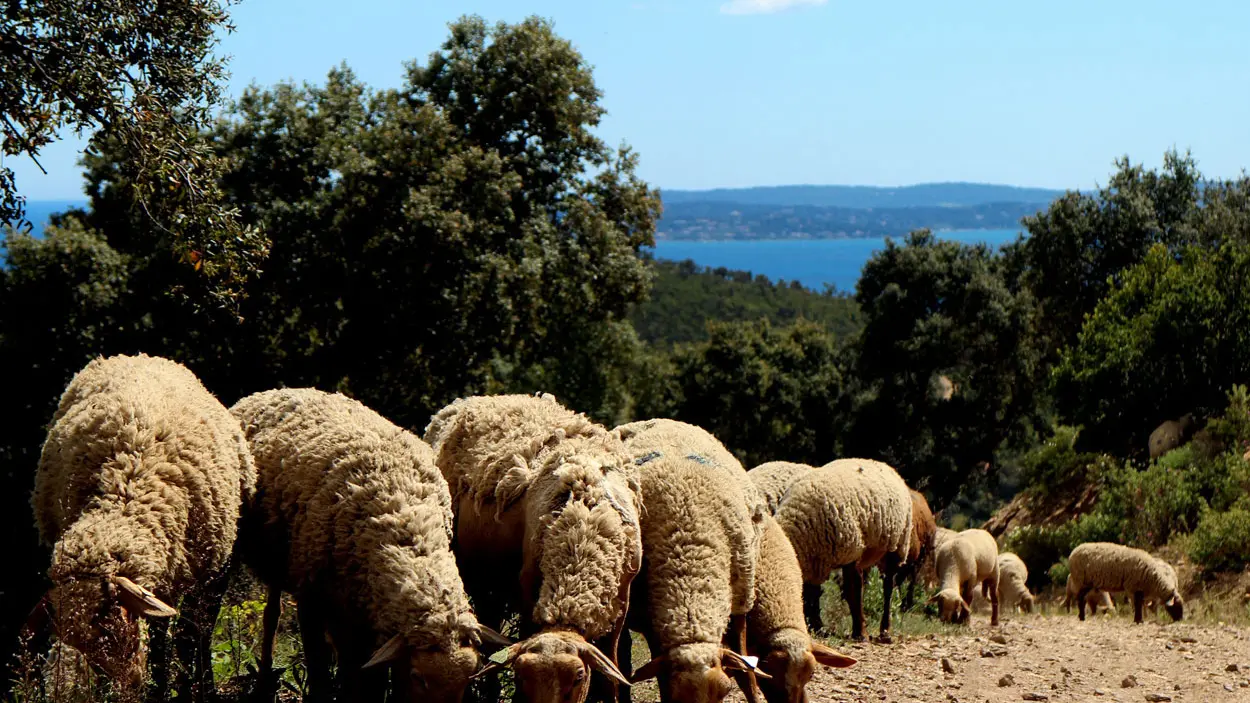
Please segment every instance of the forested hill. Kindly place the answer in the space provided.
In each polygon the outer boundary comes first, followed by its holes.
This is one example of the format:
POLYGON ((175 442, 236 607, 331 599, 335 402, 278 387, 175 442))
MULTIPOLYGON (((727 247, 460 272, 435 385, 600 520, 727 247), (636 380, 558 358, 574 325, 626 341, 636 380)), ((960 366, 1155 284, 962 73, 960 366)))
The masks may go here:
POLYGON ((708 321, 753 321, 765 318, 776 324, 787 324, 801 318, 822 324, 841 340, 859 330, 862 322, 858 307, 852 298, 816 292, 801 286, 796 282, 773 281, 762 275, 753 276, 750 272, 697 267, 692 261, 673 262, 660 260, 652 263, 655 273, 650 299, 636 308, 630 318, 640 337, 648 342, 665 344, 700 341, 707 337, 706 325, 708 321))
POLYGON ((1045 206, 1063 194, 1060 190, 971 183, 931 183, 897 187, 830 185, 794 185, 705 190, 662 190, 661 195, 666 206, 696 202, 735 203, 745 205, 808 206, 851 208, 960 207, 998 203, 1023 203, 1045 206))

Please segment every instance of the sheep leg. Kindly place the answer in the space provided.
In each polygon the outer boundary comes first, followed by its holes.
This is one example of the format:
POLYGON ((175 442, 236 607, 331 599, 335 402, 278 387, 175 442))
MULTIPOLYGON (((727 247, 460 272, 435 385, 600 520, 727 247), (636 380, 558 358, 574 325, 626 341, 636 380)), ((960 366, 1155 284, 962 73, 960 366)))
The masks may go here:
POLYGON ((1086 598, 1091 589, 1090 587, 1086 586, 1079 590, 1076 597, 1077 601, 1078 612, 1079 620, 1084 621, 1085 619, 1086 598))
POLYGON ((814 633, 820 633, 823 629, 820 604, 822 589, 821 584, 803 583, 803 601, 805 618, 810 631, 814 633))
POLYGON ((900 571, 900 583, 905 580, 908 585, 906 592, 902 595, 901 608, 902 612, 909 612, 914 605, 914 598, 916 582, 918 578, 918 569, 911 569, 905 574, 900 571))
POLYGON ((1000 605, 999 600, 999 591, 997 583, 992 582, 987 580, 983 586, 983 594, 988 594, 991 604, 991 627, 997 627, 999 624, 1000 605))
POLYGON ((900 560, 897 554, 888 554, 880 568, 883 578, 883 612, 880 627, 879 640, 886 643, 891 643, 890 633, 891 623, 891 604, 895 581, 900 568, 900 560))
MULTIPOLYGON (((588 672, 590 679, 587 701, 598 703, 614 703, 619 700, 618 684, 607 677, 594 672, 588 672)), ((621 639, 619 629, 615 628, 612 633, 592 643, 603 652, 620 668, 619 643, 621 639)))
POLYGON ((232 559, 230 564, 206 584, 199 594, 197 608, 199 612, 196 648, 197 652, 195 677, 193 681, 193 694, 198 701, 208 700, 215 697, 215 682, 212 661, 212 639, 225 595, 232 576, 239 566, 232 559))
POLYGON ((1134 624, 1140 624, 1143 622, 1143 616, 1144 594, 1142 591, 1135 591, 1133 594, 1134 618, 1134 624))
POLYGON ((843 595, 851 611, 852 623, 852 630, 851 639, 858 641, 864 641, 864 617, 862 607, 863 585, 863 576, 856 564, 852 564, 843 568, 843 595))
POLYGON ((282 608, 281 599, 282 592, 279 588, 269 587, 266 604, 263 615, 263 623, 262 646, 258 675, 258 696, 270 701, 276 692, 276 677, 273 672, 273 651, 282 608))
MULTIPOLYGON (((629 628, 626 628, 623 633, 617 656, 618 667, 627 678, 631 676, 633 672, 632 665, 632 639, 629 628)), ((632 703, 631 687, 617 687, 616 692, 618 703, 632 703)))
POLYGON ((162 703, 167 699, 169 691, 169 678, 168 674, 169 660, 169 622, 165 619, 150 619, 147 624, 150 637, 149 644, 148 662, 151 673, 151 680, 147 695, 148 703, 162 703))
POLYGON ((306 603, 297 603, 297 619, 303 646, 307 680, 308 695, 305 700, 311 703, 327 702, 332 700, 332 680, 330 674, 331 655, 325 637, 326 630, 324 617, 315 607, 306 603))

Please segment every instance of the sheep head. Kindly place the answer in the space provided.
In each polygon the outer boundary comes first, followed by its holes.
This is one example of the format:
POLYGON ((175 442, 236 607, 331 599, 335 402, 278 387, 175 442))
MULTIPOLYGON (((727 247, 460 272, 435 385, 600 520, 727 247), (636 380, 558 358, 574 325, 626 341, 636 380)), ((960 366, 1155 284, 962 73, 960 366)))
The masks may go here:
POLYGON ((1183 617, 1183 600, 1181 596, 1178 592, 1174 591, 1171 596, 1164 604, 1165 609, 1174 621, 1180 621, 1183 617))
POLYGON ((490 663, 475 674, 473 678, 479 678, 510 666, 516 674, 516 684, 524 700, 530 703, 583 703, 588 695, 590 676, 596 671, 618 684, 628 686, 630 682, 609 657, 578 634, 570 631, 551 631, 541 633, 510 646, 492 658, 490 663))
MULTIPOLYGON (((854 665, 856 661, 818 642, 812 641, 806 632, 787 631, 772 639, 772 644, 759 661, 759 668, 768 678, 761 677, 758 685, 767 703, 807 703, 806 686, 814 675, 818 666, 822 665, 834 668, 842 668, 854 665)), ((743 686, 743 681, 739 679, 739 687, 743 686)))
POLYGON ((769 675, 760 670, 754 657, 747 658, 717 644, 700 643, 675 647, 667 653, 653 659, 636 671, 630 680, 634 683, 658 677, 663 699, 680 703, 719 703, 729 694, 734 685, 729 672, 752 672, 757 679, 770 679, 769 675))
POLYGON ((965 602, 959 592, 951 587, 938 592, 933 597, 929 599, 928 603, 937 603, 939 607, 939 616, 941 621, 956 624, 961 624, 967 621, 971 614, 971 606, 965 602))
POLYGON ((396 666, 397 674, 406 673, 408 680, 407 692, 409 701, 435 700, 460 701, 479 668, 482 659, 478 651, 484 644, 504 648, 512 642, 489 627, 474 623, 461 630, 461 641, 450 649, 422 647, 414 643, 411 637, 404 634, 395 635, 378 648, 363 668, 367 669, 383 666, 396 666))
POLYGON ((113 575, 106 577, 71 578, 61 579, 46 596, 55 613, 54 628, 59 638, 82 653, 93 667, 99 670, 117 686, 128 689, 136 689, 142 684, 146 674, 146 653, 143 645, 141 622, 142 618, 167 618, 176 615, 177 611, 159 599, 155 594, 126 577, 113 575))

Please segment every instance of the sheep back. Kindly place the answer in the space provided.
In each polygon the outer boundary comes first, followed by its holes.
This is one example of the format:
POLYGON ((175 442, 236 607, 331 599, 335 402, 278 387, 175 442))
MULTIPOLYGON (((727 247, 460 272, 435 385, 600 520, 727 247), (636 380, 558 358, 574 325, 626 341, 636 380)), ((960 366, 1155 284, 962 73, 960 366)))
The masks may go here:
POLYGON ((374 636, 373 647, 401 632, 414 649, 448 652, 475 642, 476 627, 450 546, 452 528, 449 490, 434 461, 433 452, 425 443, 352 398, 311 389, 283 389, 257 393, 240 400, 231 410, 242 423, 259 468, 259 493, 248 523, 244 559, 264 582, 305 598, 324 599, 333 615, 331 626, 366 627, 374 636))
POLYGON ((748 476, 755 485, 766 505, 770 514, 775 515, 783 497, 789 489, 800 477, 813 469, 811 465, 782 461, 774 461, 762 464, 748 471, 748 476))
POLYGON ((798 556, 806 583, 823 583, 835 568, 853 564, 869 567, 886 554, 896 554, 905 559, 909 552, 913 537, 912 498, 906 485, 893 468, 881 462, 861 459, 845 459, 832 462, 805 474, 790 488, 777 512, 777 520, 787 534, 798 556))

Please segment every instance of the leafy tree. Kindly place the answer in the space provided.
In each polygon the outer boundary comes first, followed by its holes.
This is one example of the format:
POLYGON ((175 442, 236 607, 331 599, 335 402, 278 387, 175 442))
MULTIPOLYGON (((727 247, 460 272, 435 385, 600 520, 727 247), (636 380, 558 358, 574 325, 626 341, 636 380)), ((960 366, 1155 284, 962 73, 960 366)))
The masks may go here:
POLYGON ((1118 453, 1136 453, 1145 448, 1147 436, 1160 421, 1191 411, 1215 411, 1224 405, 1224 390, 1250 376, 1250 245, 1229 242, 1214 250, 1194 245, 1183 250, 1178 260, 1164 245, 1154 245, 1141 263, 1125 272, 1112 292, 1097 305, 1055 372, 1056 402, 1065 417, 1086 427, 1082 437, 1092 447, 1118 453))
POLYGON ((833 336, 821 325, 801 319, 791 326, 775 327, 766 319, 752 322, 710 322, 707 342, 680 349, 674 354, 672 376, 666 395, 640 408, 642 417, 668 416, 703 427, 723 441, 749 467, 771 460, 787 460, 823 464, 835 458, 838 434, 837 405, 844 384, 839 352, 833 336))
POLYGON ((851 420, 844 437, 846 454, 879 458, 895 466, 912 485, 925 486, 940 505, 950 499, 966 482, 979 479, 977 466, 989 462, 1005 440, 1021 434, 1038 415, 1039 357, 1035 332, 1035 305, 1027 292, 1013 292, 1004 276, 1005 262, 983 245, 971 246, 937 240, 927 229, 912 233, 901 247, 892 241, 866 264, 855 295, 864 317, 864 329, 853 348, 851 420))
MULTIPOLYGON (((224 59, 212 56, 218 30, 231 30, 224 3, 218 0, 174 0, 157 4, 110 0, 97 2, 67 1, 8 2, 0 17, 0 127, 5 156, 24 155, 38 163, 39 152, 67 128, 114 144, 123 155, 116 161, 133 203, 144 212, 160 244, 204 279, 195 300, 233 308, 245 283, 257 270, 267 244, 258 231, 240 225, 235 211, 223 203, 218 181, 222 165, 197 135, 210 121, 224 75, 224 59)), ((0 167, 0 222, 20 221, 24 210, 11 169, 0 167)))

